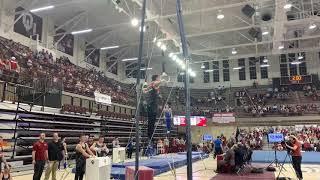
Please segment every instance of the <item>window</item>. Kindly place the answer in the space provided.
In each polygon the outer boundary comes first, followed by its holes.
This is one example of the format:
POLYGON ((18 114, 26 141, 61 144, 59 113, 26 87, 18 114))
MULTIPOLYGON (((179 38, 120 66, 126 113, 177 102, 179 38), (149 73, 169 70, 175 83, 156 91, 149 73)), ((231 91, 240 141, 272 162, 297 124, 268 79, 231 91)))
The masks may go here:
POLYGON ((229 60, 223 60, 223 81, 230 81, 230 75, 229 64, 229 60))
POLYGON ((295 64, 289 64, 290 76, 298 75, 297 69, 297 65, 295 64))
POLYGON ((288 69, 287 64, 280 64, 280 71, 281 77, 289 76, 288 75, 288 69))
POLYGON ((213 66, 212 64, 213 72, 213 82, 219 82, 220 81, 219 70, 219 61, 213 61, 213 66))
POLYGON ((245 59, 239 59, 238 62, 238 66, 243 68, 239 69, 239 80, 246 80, 245 64, 245 59))
POLYGON ((307 71, 306 62, 302 62, 304 63, 299 64, 299 71, 300 75, 307 75, 307 71))
MULTIPOLYGON (((260 67, 260 71, 261 79, 268 79, 268 67, 260 67)), ((265 57, 263 56, 261 56, 260 59, 260 66, 263 65, 268 64, 268 62, 264 62, 265 57)), ((268 59, 267 56, 266 58, 268 59)))
POLYGON ((209 62, 204 62, 203 65, 204 65, 204 69, 202 70, 204 70, 203 75, 203 82, 205 83, 209 83, 210 81, 210 73, 205 71, 208 70, 209 70, 209 62))
POLYGON ((250 57, 249 60, 249 69, 250 77, 251 81, 253 79, 257 79, 256 64, 256 58, 254 57, 250 57))
POLYGON ((291 62, 295 61, 296 59, 296 54, 294 53, 289 53, 288 56, 288 61, 291 62))
POLYGON ((286 63, 287 61, 286 54, 281 54, 280 57, 280 63, 286 63))

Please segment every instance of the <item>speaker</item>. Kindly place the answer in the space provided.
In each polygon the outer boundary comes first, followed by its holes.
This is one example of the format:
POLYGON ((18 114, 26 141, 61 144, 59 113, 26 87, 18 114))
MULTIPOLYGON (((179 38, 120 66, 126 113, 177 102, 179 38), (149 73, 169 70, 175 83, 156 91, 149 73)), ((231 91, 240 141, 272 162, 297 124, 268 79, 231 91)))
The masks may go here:
POLYGON ((261 34, 261 29, 259 28, 251 28, 250 30, 249 28, 248 34, 254 38, 257 38, 261 36, 258 34, 261 34))
POLYGON ((242 8, 242 12, 247 16, 250 18, 254 15, 255 11, 255 10, 252 6, 248 5, 246 5, 242 8))

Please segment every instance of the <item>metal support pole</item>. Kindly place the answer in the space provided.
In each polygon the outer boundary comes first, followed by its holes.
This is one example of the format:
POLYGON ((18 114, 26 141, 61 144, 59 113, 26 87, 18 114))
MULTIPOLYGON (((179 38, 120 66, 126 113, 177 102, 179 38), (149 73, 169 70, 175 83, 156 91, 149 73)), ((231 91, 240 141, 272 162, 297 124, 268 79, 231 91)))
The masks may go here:
POLYGON ((146 0, 143 0, 142 12, 141 17, 141 22, 140 41, 139 48, 138 63, 137 70, 136 89, 137 94, 136 97, 136 108, 135 117, 136 121, 135 126, 136 135, 135 140, 136 144, 135 161, 135 180, 138 180, 139 178, 138 172, 139 168, 139 160, 140 140, 140 131, 139 127, 140 115, 140 105, 141 89, 140 85, 141 71, 141 65, 143 53, 144 33, 143 28, 145 25, 146 4, 146 0))
POLYGON ((183 22, 182 16, 181 1, 177 0, 176 6, 176 10, 179 27, 180 34, 182 47, 183 55, 185 62, 186 67, 185 74, 185 85, 186 105, 186 120, 187 124, 186 131, 187 151, 187 178, 188 180, 192 180, 193 179, 192 174, 192 152, 191 133, 190 112, 190 77, 189 73, 190 59, 186 40, 183 22))

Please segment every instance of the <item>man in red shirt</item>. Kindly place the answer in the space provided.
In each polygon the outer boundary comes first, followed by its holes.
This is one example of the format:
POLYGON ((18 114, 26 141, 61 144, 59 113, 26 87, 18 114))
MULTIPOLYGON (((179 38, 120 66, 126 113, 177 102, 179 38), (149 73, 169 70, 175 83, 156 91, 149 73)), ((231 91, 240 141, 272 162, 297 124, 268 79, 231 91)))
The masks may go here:
POLYGON ((33 145, 32 158, 32 162, 34 165, 34 171, 33 180, 40 180, 45 166, 45 164, 48 160, 48 146, 46 142, 45 141, 45 133, 41 133, 38 141, 33 145))
POLYGON ((286 144, 287 148, 291 149, 292 151, 292 163, 293 167, 295 170, 297 176, 299 180, 302 180, 303 178, 301 168, 301 163, 302 159, 301 148, 302 146, 298 139, 294 136, 292 134, 289 138, 292 145, 293 146, 286 144))

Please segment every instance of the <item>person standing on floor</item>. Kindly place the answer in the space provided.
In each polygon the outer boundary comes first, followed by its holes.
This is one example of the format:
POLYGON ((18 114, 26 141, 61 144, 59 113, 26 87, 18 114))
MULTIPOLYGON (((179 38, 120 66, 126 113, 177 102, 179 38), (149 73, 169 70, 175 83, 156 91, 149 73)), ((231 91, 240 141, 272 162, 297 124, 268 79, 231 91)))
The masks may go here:
POLYGON ((289 145, 286 143, 287 148, 291 149, 292 153, 292 164, 296 174, 299 180, 302 180, 303 178, 301 167, 302 156, 301 151, 302 146, 298 139, 294 136, 292 135, 288 137, 292 145, 289 145))
POLYGON ((45 133, 41 133, 39 137, 39 140, 33 145, 32 158, 32 162, 34 165, 34 171, 33 180, 40 180, 45 166, 46 162, 48 162, 48 145, 45 141, 45 137, 46 137, 45 133))
POLYGON ((75 156, 76 160, 76 166, 75 179, 73 180, 83 180, 83 177, 85 173, 86 161, 87 157, 88 158, 94 157, 94 155, 90 149, 87 143, 86 142, 86 137, 85 135, 81 135, 80 137, 80 141, 79 142, 76 146, 76 152, 75 156))
POLYGON ((127 151, 128 155, 127 153, 127 158, 130 159, 132 158, 133 148, 133 141, 132 137, 130 137, 127 147, 127 151))
POLYGON ((45 179, 43 180, 49 180, 50 175, 52 172, 52 180, 56 180, 56 173, 58 168, 59 162, 63 159, 64 149, 63 145, 59 140, 59 138, 58 133, 53 133, 53 138, 52 142, 49 142, 48 145, 48 149, 49 163, 46 170, 45 175, 45 179))

